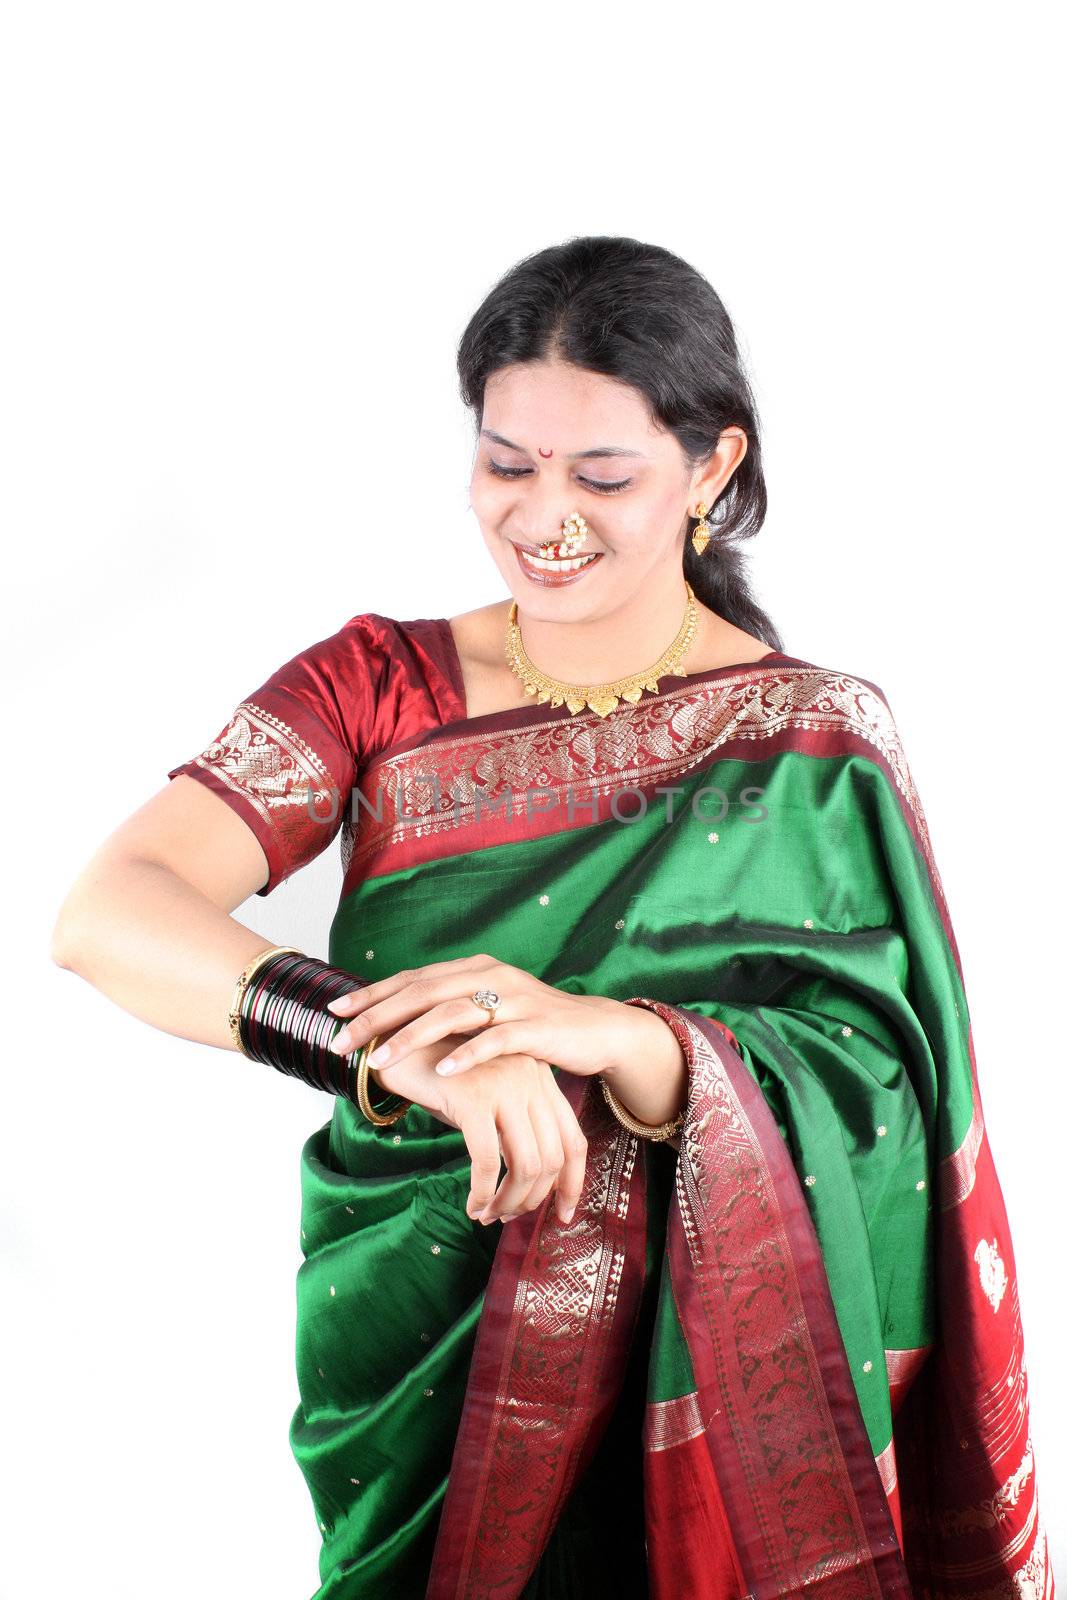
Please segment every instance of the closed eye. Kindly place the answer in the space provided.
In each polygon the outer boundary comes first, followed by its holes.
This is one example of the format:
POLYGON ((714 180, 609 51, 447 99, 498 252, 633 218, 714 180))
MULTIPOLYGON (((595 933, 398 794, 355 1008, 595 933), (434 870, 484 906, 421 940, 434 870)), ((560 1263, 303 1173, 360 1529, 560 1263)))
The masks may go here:
MULTIPOLYGON (((633 482, 632 478, 610 482, 603 482, 586 478, 579 475, 578 481, 584 486, 601 493, 613 493, 626 488, 633 482)), ((509 468, 501 466, 490 458, 487 462, 488 469, 492 474, 502 478, 511 479, 531 474, 531 469, 509 468)))

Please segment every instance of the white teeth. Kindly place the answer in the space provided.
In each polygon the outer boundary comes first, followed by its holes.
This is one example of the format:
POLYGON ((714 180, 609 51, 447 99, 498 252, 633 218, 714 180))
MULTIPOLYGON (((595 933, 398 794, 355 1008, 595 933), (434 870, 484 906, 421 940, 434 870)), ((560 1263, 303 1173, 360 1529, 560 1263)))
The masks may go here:
POLYGON ((523 559, 536 569, 549 572, 565 572, 575 570, 588 564, 596 559, 596 554, 569 560, 553 559, 548 560, 539 558, 523 551, 523 559))

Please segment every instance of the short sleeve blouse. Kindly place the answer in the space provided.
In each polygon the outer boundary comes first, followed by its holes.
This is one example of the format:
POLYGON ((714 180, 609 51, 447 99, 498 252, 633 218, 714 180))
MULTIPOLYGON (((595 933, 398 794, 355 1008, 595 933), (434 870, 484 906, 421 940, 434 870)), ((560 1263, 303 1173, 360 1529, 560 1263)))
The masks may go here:
POLYGON ((238 703, 217 735, 202 751, 168 771, 168 779, 183 774, 199 781, 226 802, 253 831, 266 856, 270 874, 258 893, 264 896, 327 848, 341 830, 343 866, 346 870, 353 843, 347 824, 351 793, 368 758, 396 741, 465 715, 462 677, 452 629, 445 618, 399 621, 370 612, 351 617, 338 631, 299 652, 238 703))

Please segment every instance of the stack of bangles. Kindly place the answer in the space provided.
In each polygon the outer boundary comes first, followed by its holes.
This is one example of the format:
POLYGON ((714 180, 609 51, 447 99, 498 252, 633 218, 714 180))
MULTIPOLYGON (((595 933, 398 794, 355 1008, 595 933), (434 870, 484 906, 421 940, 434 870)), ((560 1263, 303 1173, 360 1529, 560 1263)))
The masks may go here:
POLYGON ((365 981, 291 947, 272 947, 253 956, 236 981, 229 1018, 234 1045, 246 1056, 358 1104, 369 1122, 389 1127, 405 1114, 413 1102, 395 1094, 381 1106, 370 1104, 368 1056, 377 1044, 377 1035, 349 1057, 338 1054, 327 1047, 345 1022, 326 1009, 328 1002, 365 985, 365 981))

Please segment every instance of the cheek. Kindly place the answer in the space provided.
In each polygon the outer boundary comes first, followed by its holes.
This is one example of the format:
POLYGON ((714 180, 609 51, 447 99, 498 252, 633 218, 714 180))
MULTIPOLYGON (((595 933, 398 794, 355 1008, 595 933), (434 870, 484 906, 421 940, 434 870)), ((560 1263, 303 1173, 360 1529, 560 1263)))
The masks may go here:
POLYGON ((470 483, 469 496, 470 505, 479 521, 488 529, 498 524, 505 515, 514 498, 506 483, 494 481, 479 473, 474 475, 470 483))
POLYGON ((659 526, 661 515, 657 500, 627 496, 618 496, 615 503, 608 501, 599 506, 584 509, 583 513, 591 528, 602 530, 603 537, 621 554, 632 555, 642 551, 650 544, 650 530, 659 526))
POLYGON ((665 549, 673 543, 679 516, 677 491, 668 485, 628 499, 626 505, 617 507, 611 522, 612 534, 627 550, 658 560, 665 549))

